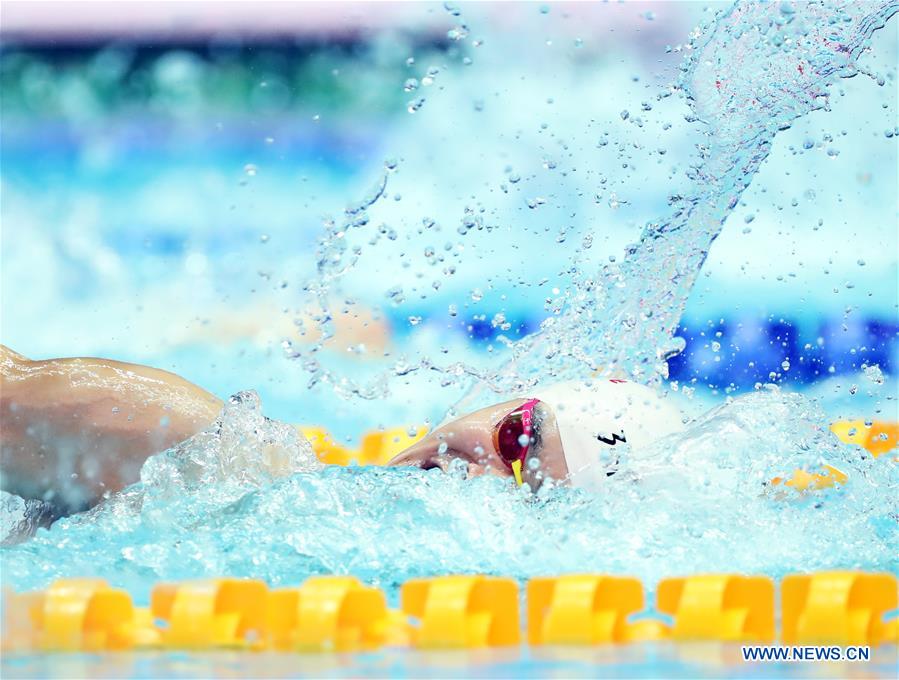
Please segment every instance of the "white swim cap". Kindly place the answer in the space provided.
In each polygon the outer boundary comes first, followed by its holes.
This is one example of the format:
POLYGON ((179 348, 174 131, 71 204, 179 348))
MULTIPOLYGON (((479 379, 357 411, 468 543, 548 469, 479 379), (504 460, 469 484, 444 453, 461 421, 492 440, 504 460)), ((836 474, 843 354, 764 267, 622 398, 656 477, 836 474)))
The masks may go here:
POLYGON ((633 449, 638 449, 658 439, 684 429, 680 412, 673 405, 658 397, 652 389, 638 384, 621 380, 598 380, 587 384, 571 382, 561 383, 536 392, 533 396, 552 408, 557 421, 571 486, 597 490, 606 478, 609 470, 609 461, 618 459, 613 447, 626 445, 633 449))

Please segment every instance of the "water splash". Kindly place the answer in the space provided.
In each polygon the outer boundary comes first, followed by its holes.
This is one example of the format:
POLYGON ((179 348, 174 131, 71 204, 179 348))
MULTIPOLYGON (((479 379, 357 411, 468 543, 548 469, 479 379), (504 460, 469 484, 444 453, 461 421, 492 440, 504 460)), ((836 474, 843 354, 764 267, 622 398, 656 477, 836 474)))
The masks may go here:
MULTIPOLYGON (((705 571, 761 573, 777 576, 796 570, 836 568, 896 569, 899 550, 892 499, 899 490, 898 468, 840 443, 820 424, 824 418, 812 401, 773 389, 747 395, 707 413, 682 436, 637 455, 624 457, 605 494, 595 495, 568 488, 542 488, 535 498, 492 476, 466 480, 461 470, 451 473, 394 468, 336 468, 310 470, 305 452, 295 460, 305 471, 273 479, 268 472, 236 478, 210 462, 209 452, 223 449, 196 443, 148 460, 143 482, 87 515, 65 519, 23 544, 3 550, 4 583, 19 589, 40 588, 58 577, 89 574, 105 578, 146 600, 153 582, 225 574, 261 578, 273 586, 294 585, 313 574, 352 573, 395 594, 399 583, 410 578, 456 572, 502 574, 522 579, 541 574, 584 572, 633 574, 650 584, 667 575, 705 571), (796 468, 816 469, 825 461, 850 475, 844 487, 804 494, 767 482, 796 468)), ((244 442, 258 437, 241 408, 223 419, 222 425, 244 442)))
MULTIPOLYGON (((688 119, 696 124, 700 140, 697 146, 699 162, 689 171, 690 189, 673 198, 670 215, 646 225, 638 242, 627 249, 623 261, 588 270, 581 263, 580 251, 571 252, 571 286, 562 294, 538 332, 516 342, 500 337, 512 356, 502 364, 478 368, 460 361, 442 365, 428 357, 404 358, 367 383, 325 369, 313 356, 321 346, 303 352, 288 344, 288 356, 301 359, 311 376, 310 383, 329 382, 340 395, 372 399, 388 397, 392 378, 416 372, 438 374, 441 386, 467 384, 476 387, 455 409, 464 410, 496 398, 494 394, 520 392, 543 382, 582 378, 588 374, 624 375, 643 383, 655 383, 667 376, 667 360, 684 350, 685 342, 674 335, 688 298, 708 253, 729 215, 771 151, 776 135, 798 118, 827 106, 828 91, 839 79, 859 74, 857 63, 872 37, 899 9, 896 0, 863 3, 841 0, 830 2, 738 2, 692 33, 677 84, 659 95, 660 100, 678 91, 689 106, 688 119)), ((312 287, 322 308, 337 292, 337 279, 326 271, 312 287)), ((344 234, 368 219, 351 213, 344 227, 327 229, 334 243, 345 250, 344 234)), ((587 225, 573 242, 590 243, 593 226, 587 225)), ((340 256, 342 276, 356 263, 340 256)), ((325 329, 331 318, 326 314, 321 317, 325 329)), ((643 111, 653 107, 644 101, 643 111)))
POLYGON ((770 152, 776 133, 789 127, 795 119, 827 106, 828 90, 838 79, 857 75, 856 62, 876 32, 899 10, 899 4, 894 0, 879 3, 835 2, 781 2, 737 3, 693 35, 678 83, 701 130, 700 163, 691 170, 692 193, 676 199, 671 216, 646 226, 638 243, 628 249, 623 264, 605 266, 598 276, 582 277, 563 312, 547 321, 538 335, 523 341, 512 362, 525 377, 536 367, 550 367, 537 378, 572 379, 596 370, 608 374, 626 374, 643 383, 667 377, 667 359, 683 350, 684 342, 674 336, 688 298, 711 247, 736 204, 770 152))
POLYGON ((28 539, 40 528, 50 526, 59 516, 57 509, 50 504, 37 499, 25 499, 13 494, 0 490, 0 545, 12 545, 28 539))
MULTIPOLYGON (((231 396, 217 419, 209 428, 168 450, 147 459, 141 469, 139 488, 143 510, 153 512, 156 505, 162 506, 161 517, 165 517, 171 505, 203 488, 217 487, 217 503, 227 503, 252 489, 263 488, 274 481, 296 472, 319 469, 321 465, 304 436, 293 426, 263 416, 261 402, 255 391, 244 391, 231 396)), ((185 513, 198 518, 210 508, 195 508, 188 502, 185 506, 185 513)))
MULTIPOLYGON (((778 576, 790 571, 834 568, 897 569, 896 498, 899 468, 834 441, 817 406, 802 397, 773 390, 756 392, 723 405, 692 424, 685 434, 623 461, 602 495, 547 486, 534 498, 493 477, 464 480, 461 475, 396 469, 319 469, 306 442, 292 427, 264 419, 257 398, 247 392, 231 400, 213 429, 146 462, 140 482, 89 513, 63 520, 23 544, 2 549, 4 583, 19 589, 41 588, 56 577, 92 574, 129 589, 145 601, 152 582, 225 574, 264 578, 272 585, 294 584, 316 573, 353 573, 393 593, 406 578, 458 571, 519 576, 575 571, 630 573, 650 583, 665 575, 703 571, 741 571, 778 576), (804 494, 768 483, 796 468, 816 470, 826 462, 850 475, 844 487, 804 494)), ((623 371, 647 381, 664 372, 664 358, 680 348, 672 334, 696 276, 721 226, 766 156, 777 132, 797 117, 825 105, 827 88, 839 77, 849 76, 872 33, 897 11, 897 3, 765 3, 736 5, 694 36, 680 85, 703 132, 699 164, 692 173, 693 191, 676 200, 671 216, 648 228, 620 265, 611 264, 594 275, 584 274, 538 335, 511 346, 515 363, 500 370, 480 371, 460 363, 440 367, 427 359, 396 363, 391 374, 430 370, 447 380, 483 382, 496 391, 593 370, 623 371)), ((328 338, 332 297, 357 256, 345 235, 368 224, 368 210, 385 195, 389 167, 368 196, 348 207, 342 221, 329 223, 320 250, 318 277, 308 288, 323 310, 317 320, 328 338)), ((326 371, 316 360, 316 347, 295 356, 306 364, 313 382, 329 381, 345 393, 374 399, 387 393, 386 378, 367 385, 326 371)), ((24 518, 22 503, 5 497, 4 527, 24 518)))

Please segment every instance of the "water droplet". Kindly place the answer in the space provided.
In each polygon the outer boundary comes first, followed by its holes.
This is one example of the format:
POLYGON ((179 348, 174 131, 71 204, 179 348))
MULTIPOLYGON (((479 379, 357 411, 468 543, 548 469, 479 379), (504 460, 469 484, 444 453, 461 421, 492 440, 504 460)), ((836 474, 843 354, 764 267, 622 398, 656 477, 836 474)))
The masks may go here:
POLYGON ((438 446, 437 451, 438 455, 443 455, 447 452, 448 448, 448 446, 446 442, 441 442, 438 446))
POLYGON ((784 371, 789 371, 791 366, 789 360, 785 359, 786 360, 782 361, 781 366, 784 371))
POLYGON ((417 113, 425 103, 425 98, 418 98, 420 99, 410 100, 407 104, 407 111, 411 114, 417 113))
POLYGON ((433 66, 428 69, 427 73, 421 80, 421 85, 426 87, 431 85, 435 82, 436 77, 439 73, 439 68, 433 66))
POLYGON ((521 448, 528 446, 530 442, 530 438, 528 434, 521 434, 518 438, 518 443, 521 448))
POLYGON ((878 364, 863 367, 863 372, 866 378, 873 383, 880 385, 884 384, 884 375, 878 364))
POLYGON ((451 29, 447 32, 448 39, 454 41, 460 41, 465 39, 469 34, 468 28, 465 24, 461 24, 451 29))
POLYGON ((408 78, 404 84, 404 91, 409 92, 413 92, 419 88, 419 83, 418 79, 414 78, 408 78))
POLYGON ((483 298, 483 293, 480 288, 476 288, 471 291, 470 298, 475 302, 480 302, 483 298))
POLYGON ((244 173, 248 176, 252 177, 257 175, 258 169, 256 165, 251 163, 249 163, 244 166, 244 173))

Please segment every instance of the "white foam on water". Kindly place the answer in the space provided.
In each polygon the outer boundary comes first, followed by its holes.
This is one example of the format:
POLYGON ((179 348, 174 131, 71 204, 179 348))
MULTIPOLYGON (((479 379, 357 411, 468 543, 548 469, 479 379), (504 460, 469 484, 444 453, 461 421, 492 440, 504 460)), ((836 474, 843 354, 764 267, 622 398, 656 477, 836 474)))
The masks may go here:
MULTIPOLYGON (((829 568, 897 569, 897 465, 836 441, 815 401, 766 388, 720 405, 692 422, 684 434, 625 458, 600 495, 549 486, 532 496, 501 479, 405 469, 319 468, 307 442, 290 426, 263 418, 259 400, 246 392, 231 399, 214 428, 145 462, 140 482, 90 512, 69 518, 2 552, 4 583, 19 589, 40 588, 59 577, 90 574, 108 579, 145 600, 154 581, 225 575, 262 577, 272 585, 295 584, 313 573, 353 573, 392 592, 406 578, 456 572, 492 573, 520 577, 575 571, 628 573, 651 583, 666 575, 713 571, 779 574, 829 568), (799 468, 816 472, 827 463, 849 475, 845 486, 803 493, 770 482, 799 468)), ((647 383, 665 374, 665 359, 681 347, 673 335, 690 290, 723 223, 767 155, 775 135, 797 117, 825 105, 828 88, 839 78, 855 74, 854 65, 873 33, 897 11, 898 3, 739 3, 693 35, 680 85, 703 135, 689 193, 677 199, 670 215, 649 226, 623 262, 593 273, 574 268, 577 285, 538 334, 512 346, 513 363, 484 369, 457 363, 445 367, 427 358, 397 363, 388 376, 433 371, 447 384, 473 382, 489 387, 467 403, 496 398, 495 392, 595 371, 622 372, 647 383)), ((344 236, 368 223, 367 211, 385 192, 390 163, 369 197, 347 208, 344 221, 329 225, 321 245, 319 275, 307 288, 324 309, 318 320, 328 334, 329 297, 355 257, 344 236)), ((312 351, 287 346, 287 354, 304 362, 312 383, 328 382, 344 395, 382 399, 391 389, 386 375, 365 384, 325 368, 312 351)), ((22 502, 4 497, 4 529, 22 522, 22 502)))
POLYGON ((263 578, 272 585, 295 585, 312 574, 352 573, 395 594, 398 584, 408 578, 458 572, 501 574, 520 578, 566 572, 604 572, 636 575, 650 584, 665 576, 712 571, 759 573, 777 576, 793 571, 833 568, 896 569, 899 552, 895 504, 899 483, 897 467, 885 459, 875 460, 858 447, 842 445, 826 428, 822 412, 806 398, 769 387, 715 408, 691 423, 686 432, 638 454, 623 455, 619 469, 599 495, 563 487, 542 489, 534 496, 492 475, 468 480, 460 469, 450 474, 401 468, 320 468, 289 426, 258 421, 258 403, 232 404, 216 428, 147 461, 141 481, 91 512, 61 520, 25 543, 3 549, 4 583, 21 590, 44 587, 55 578, 88 574, 105 578, 145 600, 154 582, 223 575, 263 578), (789 476, 796 468, 817 471, 826 462, 849 476, 845 485, 807 493, 770 483, 775 476, 789 476), (273 447, 280 451, 275 472, 269 466, 270 456, 255 456, 253 452, 273 447), (224 472, 236 458, 252 458, 239 474, 224 472))

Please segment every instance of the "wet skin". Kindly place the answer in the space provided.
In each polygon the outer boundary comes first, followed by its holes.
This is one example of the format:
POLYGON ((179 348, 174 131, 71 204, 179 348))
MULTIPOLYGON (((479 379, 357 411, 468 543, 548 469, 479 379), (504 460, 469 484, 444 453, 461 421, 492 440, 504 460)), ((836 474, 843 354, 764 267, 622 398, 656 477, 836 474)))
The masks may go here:
MULTIPOLYGON (((213 395, 172 373, 144 366, 103 359, 73 358, 32 361, 0 344, 0 488, 17 495, 51 502, 62 515, 89 508, 106 496, 138 480, 141 467, 146 458, 183 441, 210 426, 221 411, 222 402, 213 395)), ((453 459, 463 460, 470 476, 489 474, 512 478, 512 470, 493 447, 493 428, 526 400, 515 399, 485 408, 443 425, 392 460, 390 464, 447 470, 453 459)), ((522 478, 534 490, 547 478, 564 480, 568 472, 554 415, 549 408, 539 402, 535 409, 535 436, 522 469, 522 478)))
MULTIPOLYGON (((462 460, 467 466, 469 476, 488 474, 513 478, 512 470, 495 449, 493 442, 493 433, 495 426, 513 411, 525 403, 526 399, 515 399, 490 406, 464 416, 436 429, 421 440, 391 460, 388 465, 401 466, 412 466, 428 469, 438 467, 446 471, 454 459, 462 460)), ((545 479, 564 480, 568 473, 556 420, 550 408, 539 402, 535 414, 537 436, 533 438, 522 471, 523 481, 535 491, 545 479)))
POLYGON ((148 367, 103 359, 81 358, 32 361, 0 345, 0 482, 4 491, 53 503, 63 514, 95 505, 105 494, 115 492, 138 480, 140 468, 147 457, 183 441, 209 426, 222 409, 222 402, 208 392, 171 373, 148 367))

